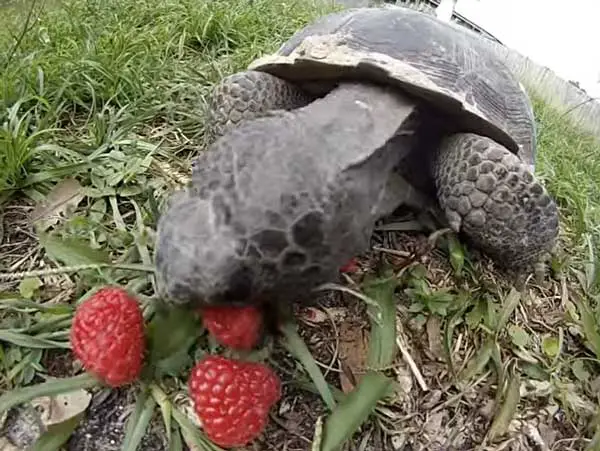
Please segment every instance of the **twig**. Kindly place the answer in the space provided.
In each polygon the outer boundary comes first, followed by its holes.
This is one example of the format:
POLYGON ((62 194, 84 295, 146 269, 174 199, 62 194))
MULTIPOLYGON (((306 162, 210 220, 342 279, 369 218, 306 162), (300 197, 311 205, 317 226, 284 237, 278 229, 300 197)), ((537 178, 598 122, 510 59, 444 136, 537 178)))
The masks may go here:
POLYGON ((9 273, 0 273, 0 282, 10 281, 33 277, 39 277, 84 271, 89 270, 108 268, 152 273, 154 272, 154 268, 142 265, 132 264, 91 264, 89 265, 79 265, 48 269, 9 273))
POLYGON ((372 250, 388 254, 399 257, 405 257, 403 258, 409 257, 413 254, 412 253, 405 251, 394 249, 385 248, 380 246, 374 246, 372 250))
POLYGON ((414 360, 410 354, 406 349, 402 343, 400 336, 396 336, 396 343, 402 354, 405 360, 408 364, 413 374, 420 386, 423 391, 428 391, 429 389, 426 382, 423 377, 414 360))

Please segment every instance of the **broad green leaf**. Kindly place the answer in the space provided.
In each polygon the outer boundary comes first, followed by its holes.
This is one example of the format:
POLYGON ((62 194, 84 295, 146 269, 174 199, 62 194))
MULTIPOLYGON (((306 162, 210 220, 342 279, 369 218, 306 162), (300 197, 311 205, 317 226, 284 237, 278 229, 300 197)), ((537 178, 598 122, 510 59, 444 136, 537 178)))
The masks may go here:
POLYGON ((408 309, 408 312, 413 313, 418 313, 423 311, 425 307, 424 304, 423 304, 419 302, 415 302, 411 304, 408 309))
POLYGON ((88 218, 92 221, 97 223, 101 223, 105 218, 107 210, 107 206, 105 198, 100 198, 95 201, 89 209, 88 218))
POLYGON ((559 351, 559 342, 558 338, 548 335, 543 338, 542 343, 542 348, 545 354, 549 357, 553 358, 557 356, 559 351))
POLYGON ((369 347, 367 363, 371 368, 380 368, 387 367, 393 363, 397 347, 396 344, 396 305, 394 295, 395 290, 399 283, 397 278, 394 276, 383 279, 376 279, 368 281, 363 284, 363 291, 376 305, 369 303, 367 305, 367 310, 371 319, 371 330, 369 342, 369 347))
POLYGON ((180 308, 173 308, 169 309, 159 309, 154 315, 147 327, 147 333, 149 342, 150 354, 152 360, 160 360, 183 348, 186 350, 198 339, 202 332, 202 328, 200 322, 195 314, 188 309, 180 308))
POLYGON ((35 278, 26 278, 21 281, 19 285, 19 292, 23 298, 31 300, 35 295, 40 287, 42 286, 42 282, 39 278, 33 277, 35 278))
POLYGON ((489 431, 489 437, 492 441, 495 439, 500 437, 506 433, 509 425, 515 415, 520 399, 520 377, 517 371, 515 372, 509 381, 504 396, 503 404, 498 411, 493 421, 489 431))
POLYGON ((548 372, 539 365, 527 362, 521 362, 519 365, 524 374, 530 378, 542 381, 545 381, 549 380, 549 376, 548 372))
POLYGON ((39 234, 40 243, 48 254, 52 258, 68 266, 103 264, 107 264, 111 261, 108 253, 101 250, 92 249, 87 242, 75 237, 63 238, 59 236, 51 234, 39 234))
POLYGON ((62 448, 62 447, 69 439, 72 434, 85 414, 82 412, 60 423, 49 425, 46 432, 39 438, 30 450, 31 451, 56 451, 62 448))
POLYGON ((335 409, 336 404, 335 400, 323 375, 306 345, 298 333, 294 324, 290 322, 286 322, 279 328, 285 338, 284 343, 287 350, 303 365, 309 376, 315 385, 327 407, 331 410, 335 409))
POLYGON ((471 311, 468 312, 466 316, 466 322, 469 328, 473 329, 479 325, 482 321, 484 317, 485 311, 485 306, 483 302, 477 301, 471 311))
POLYGON ((584 360, 580 359, 576 359, 571 366, 571 370, 577 379, 582 382, 586 382, 589 381, 591 376, 589 372, 586 367, 584 360))
POLYGON ((459 377, 461 381, 467 382, 480 373, 487 365, 491 357, 493 349, 494 343, 493 339, 488 339, 482 348, 480 349, 475 358, 471 360, 462 373, 459 377))
POLYGON ((347 440, 351 439, 353 435, 363 423, 372 413, 377 404, 386 394, 390 388, 393 381, 384 375, 380 373, 369 371, 361 378, 359 383, 353 391, 347 394, 344 400, 337 406, 326 420, 323 427, 321 451, 331 451, 338 450, 347 440))
POLYGON ((451 265, 456 275, 460 276, 464 267, 465 260, 465 256, 463 247, 454 235, 450 235, 448 238, 449 253, 451 265))
POLYGON ((172 309, 161 309, 156 312, 151 321, 147 326, 148 346, 150 353, 149 362, 161 374, 176 375, 189 363, 190 359, 188 352, 190 348, 198 339, 202 332, 202 327, 196 315, 184 308, 174 308, 172 309))
POLYGON ((101 385, 101 384, 95 377, 88 373, 84 373, 73 377, 49 380, 43 383, 22 388, 15 389, 0 396, 0 416, 11 408, 19 404, 25 403, 39 397, 50 396, 70 392, 77 389, 83 389, 90 388, 101 385))
POLYGON ((439 315, 445 317, 448 315, 448 311, 455 299, 455 296, 449 292, 449 289, 440 289, 440 290, 433 292, 428 296, 423 297, 428 308, 431 312, 439 315))
POLYGON ((190 367, 194 362, 188 351, 184 349, 181 349, 166 357, 155 362, 152 367, 157 378, 161 378, 165 376, 170 376, 177 377, 186 368, 190 367))
POLYGON ((524 329, 517 325, 511 325, 508 329, 509 336, 511 337, 511 341, 517 346, 522 348, 526 347, 529 341, 529 335, 524 329))

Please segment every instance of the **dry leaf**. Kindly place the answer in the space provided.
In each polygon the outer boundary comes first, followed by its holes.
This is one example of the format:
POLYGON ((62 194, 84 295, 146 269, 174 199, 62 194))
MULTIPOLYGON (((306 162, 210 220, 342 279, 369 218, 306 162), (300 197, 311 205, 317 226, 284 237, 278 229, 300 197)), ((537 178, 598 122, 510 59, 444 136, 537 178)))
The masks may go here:
POLYGON ((32 401, 32 405, 40 413, 41 421, 47 427, 51 425, 61 423, 72 418, 80 413, 85 411, 91 402, 92 396, 89 392, 83 389, 74 391, 53 396, 46 396, 38 398, 32 401))
POLYGON ((536 449, 540 451, 549 451, 549 447, 544 441, 538 430, 535 425, 530 423, 526 423, 523 428, 525 434, 530 442, 534 444, 536 449))
POLYGON ((518 373, 514 373, 509 381, 504 393, 504 399, 497 412, 489 430, 489 437, 492 441, 504 435, 508 431, 510 426, 517 411, 518 405, 520 401, 520 377, 518 373))
POLYGON ((61 216, 68 214, 69 210, 74 208, 84 199, 83 189, 79 182, 75 179, 67 178, 56 184, 48 194, 45 200, 39 203, 32 212, 31 219, 39 230, 44 231, 59 221, 61 216))
POLYGON ((441 325, 440 318, 436 315, 431 315, 428 319, 426 326, 430 354, 438 360, 443 360, 443 350, 441 338, 441 325))
POLYGON ((368 353, 368 338, 363 328, 357 326, 349 321, 341 323, 340 330, 339 329, 340 339, 339 349, 340 355, 340 360, 343 370, 340 374, 340 380, 342 391, 347 393, 353 390, 355 386, 360 380, 360 374, 364 372, 366 366, 368 353))
POLYGON ((330 318, 334 321, 338 322, 343 320, 347 317, 348 313, 348 309, 344 307, 332 307, 330 308, 325 308, 325 310, 330 318))
POLYGON ((200 420, 196 414, 193 406, 193 402, 188 393, 181 391, 176 394, 174 398, 174 404, 187 418, 193 424, 199 428, 202 428, 202 424, 200 420))
MULTIPOLYGON (((191 399, 187 393, 182 391, 176 394, 174 398, 174 404, 185 416, 192 424, 200 429, 202 428, 202 424, 194 410, 193 403, 191 399)), ((185 429, 181 427, 181 433, 182 441, 186 444, 190 451, 201 451, 199 447, 195 445, 191 439, 187 437, 185 429)))
POLYGON ((342 320, 346 317, 347 313, 347 309, 342 307, 330 308, 324 309, 320 309, 312 307, 305 307, 301 312, 299 316, 301 320, 307 323, 312 324, 319 324, 330 321, 335 321, 342 320))
POLYGON ((323 310, 312 307, 307 307, 302 310, 299 316, 300 320, 310 324, 319 324, 329 320, 328 315, 323 310))

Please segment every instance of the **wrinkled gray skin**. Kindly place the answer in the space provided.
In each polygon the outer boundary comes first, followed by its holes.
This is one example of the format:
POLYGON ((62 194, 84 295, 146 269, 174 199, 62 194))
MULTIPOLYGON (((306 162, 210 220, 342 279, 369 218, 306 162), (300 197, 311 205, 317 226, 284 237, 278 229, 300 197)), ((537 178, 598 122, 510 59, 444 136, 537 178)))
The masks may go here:
POLYGON ((439 206, 448 225, 500 264, 526 268, 553 246, 558 229, 557 207, 532 172, 535 158, 535 133, 531 106, 524 90, 479 38, 435 18, 406 9, 352 9, 323 17, 294 35, 277 53, 255 62, 248 71, 229 76, 215 87, 210 114, 211 146, 195 160, 190 187, 174 195, 159 222, 156 260, 159 283, 170 302, 195 306, 215 304, 242 304, 265 301, 286 302, 307 297, 313 287, 336 277, 337 270, 353 256, 366 250, 376 221, 404 203, 423 208, 431 204, 439 206))

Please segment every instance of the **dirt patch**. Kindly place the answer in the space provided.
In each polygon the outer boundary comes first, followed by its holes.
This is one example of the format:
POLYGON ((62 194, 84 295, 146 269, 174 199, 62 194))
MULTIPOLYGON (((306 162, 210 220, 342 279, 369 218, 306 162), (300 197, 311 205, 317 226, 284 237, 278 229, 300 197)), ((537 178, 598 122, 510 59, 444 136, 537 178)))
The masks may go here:
MULTIPOLYGON (((123 440, 128 418, 133 411, 135 403, 135 396, 137 391, 135 387, 130 387, 114 390, 98 390, 94 393, 91 404, 86 413, 85 417, 70 438, 67 448, 70 451, 120 451, 123 440)), ((159 410, 157 409, 138 449, 150 451, 166 451, 168 448, 164 426, 159 410)))
POLYGON ((39 261, 39 249, 37 245, 37 240, 29 221, 29 214, 33 207, 33 203, 26 199, 16 199, 2 210, 0 214, 0 257, 0 272, 14 272, 27 271, 33 269, 39 261))
MULTIPOLYGON (((398 386, 395 396, 382 402, 366 424, 355 435, 353 442, 346 445, 345 450, 487 450, 567 450, 584 449, 580 425, 575 425, 551 395, 522 396, 517 411, 504 434, 490 443, 489 430, 502 404, 496 402, 499 392, 497 374, 488 368, 468 382, 461 382, 452 372, 445 358, 443 336, 448 321, 432 314, 423 322, 411 310, 412 301, 403 285, 397 290, 398 334, 405 349, 398 354, 393 371, 398 386)), ((329 293, 317 300, 316 305, 296 309, 301 335, 332 385, 340 388, 353 384, 352 376, 344 373, 346 366, 361 366, 362 344, 358 338, 369 325, 364 303, 347 294, 329 293)), ((380 236, 378 246, 385 246, 400 252, 385 255, 375 252, 361 259, 361 267, 367 272, 374 272, 383 260, 399 269, 418 263, 426 267, 427 281, 436 289, 466 289, 483 296, 488 288, 492 293, 509 288, 511 281, 485 258, 475 260, 477 279, 473 281, 467 278, 457 281, 451 276, 452 268, 447 255, 433 247, 424 235, 405 233, 392 238, 380 236)), ((270 449, 310 450, 317 420, 328 412, 319 397, 299 387, 297 383, 297 364, 284 353, 280 352, 273 357, 286 370, 282 373, 286 386, 284 398, 263 438, 248 450, 270 449)), ((563 320, 560 307, 557 303, 559 284, 554 281, 544 288, 530 283, 523 291, 526 295, 515 315, 515 321, 526 324, 534 338, 559 325, 563 320)), ((455 371, 464 369, 484 343, 484 335, 458 327, 454 334, 452 354, 455 371)), ((499 341, 502 361, 511 362, 510 344, 499 341)), ((521 392, 536 382, 521 374, 521 392)))
POLYGON ((47 374, 52 377, 61 378, 71 377, 76 375, 78 371, 73 354, 70 350, 50 349, 45 352, 41 363, 47 371, 47 374))

